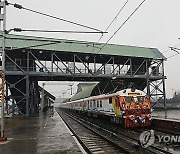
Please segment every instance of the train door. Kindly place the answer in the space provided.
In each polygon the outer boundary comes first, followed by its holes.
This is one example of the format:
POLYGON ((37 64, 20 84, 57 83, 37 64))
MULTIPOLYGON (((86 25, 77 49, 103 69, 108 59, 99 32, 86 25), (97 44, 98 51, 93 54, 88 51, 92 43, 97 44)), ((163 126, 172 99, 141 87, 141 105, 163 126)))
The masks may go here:
POLYGON ((89 109, 89 100, 88 102, 88 111, 89 109))
POLYGON ((120 114, 120 103, 118 97, 114 96, 116 97, 112 97, 112 106, 113 104, 115 114, 119 116, 120 114))
POLYGON ((93 101, 93 110, 97 109, 96 108, 96 103, 94 99, 93 101))

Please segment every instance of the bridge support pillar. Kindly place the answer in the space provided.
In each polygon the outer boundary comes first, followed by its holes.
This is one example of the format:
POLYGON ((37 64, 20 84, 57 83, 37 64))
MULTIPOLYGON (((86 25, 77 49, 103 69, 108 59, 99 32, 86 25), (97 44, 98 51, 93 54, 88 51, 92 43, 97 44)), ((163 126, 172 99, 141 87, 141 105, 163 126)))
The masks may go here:
POLYGON ((26 78, 26 116, 29 116, 30 115, 29 110, 30 112, 29 107, 29 85, 30 87, 29 83, 30 85, 29 79, 29 75, 27 75, 26 78))

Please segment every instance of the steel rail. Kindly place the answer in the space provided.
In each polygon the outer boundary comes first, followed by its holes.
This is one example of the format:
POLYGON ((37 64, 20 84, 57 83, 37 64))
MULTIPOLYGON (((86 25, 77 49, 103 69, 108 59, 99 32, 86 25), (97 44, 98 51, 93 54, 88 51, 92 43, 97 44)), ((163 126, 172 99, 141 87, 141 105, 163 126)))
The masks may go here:
POLYGON ((100 128, 101 130, 106 132, 107 133, 111 134, 116 137, 116 138, 125 140, 134 145, 135 146, 137 146, 145 150, 155 154, 163 153, 166 154, 172 154, 172 152, 167 151, 163 149, 162 149, 159 147, 152 145, 146 148, 144 148, 139 144, 139 140, 128 135, 125 135, 125 133, 120 133, 120 135, 117 134, 105 128, 103 128, 99 126, 94 123, 87 122, 83 119, 78 116, 78 117, 73 114, 75 120, 76 118, 76 120, 79 119, 83 121, 83 125, 85 123, 89 123, 89 124, 94 126, 95 127, 99 129, 100 128), (136 142, 133 142, 134 141, 136 142))
MULTIPOLYGON (((101 134, 97 131, 87 126, 84 121, 82 122, 81 120, 77 120, 80 118, 75 117, 64 112, 62 112, 72 119, 84 127, 88 130, 90 131, 104 140, 109 144, 117 149, 121 150, 123 153, 129 154, 131 153, 127 150, 129 149, 124 148, 111 140, 101 134)), ((80 138, 81 137, 76 138, 78 139, 78 142, 79 140, 81 144, 85 144, 80 138)), ((89 148, 85 145, 85 152, 87 150, 88 152, 89 150, 89 148), (86 149, 88 148, 88 150, 86 149)), ((62 117, 59 113, 58 114, 62 117)))
POLYGON ((93 153, 91 151, 81 139, 75 132, 71 127, 66 121, 64 118, 65 117, 63 117, 58 113, 60 112, 57 112, 62 119, 63 121, 69 129, 79 142, 85 151, 89 154, 93 153))

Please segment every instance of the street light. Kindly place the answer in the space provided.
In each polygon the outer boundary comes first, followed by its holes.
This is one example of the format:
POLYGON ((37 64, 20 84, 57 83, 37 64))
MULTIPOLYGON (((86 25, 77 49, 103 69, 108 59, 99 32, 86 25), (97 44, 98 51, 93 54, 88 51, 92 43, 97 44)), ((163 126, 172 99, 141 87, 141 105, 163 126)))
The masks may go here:
POLYGON ((72 96, 73 92, 72 89, 73 91, 72 85, 73 87, 74 83, 69 83, 70 89, 70 93, 72 96))
POLYGON ((41 105, 41 111, 44 107, 44 89, 45 83, 42 83, 42 95, 41 102, 42 100, 41 105))

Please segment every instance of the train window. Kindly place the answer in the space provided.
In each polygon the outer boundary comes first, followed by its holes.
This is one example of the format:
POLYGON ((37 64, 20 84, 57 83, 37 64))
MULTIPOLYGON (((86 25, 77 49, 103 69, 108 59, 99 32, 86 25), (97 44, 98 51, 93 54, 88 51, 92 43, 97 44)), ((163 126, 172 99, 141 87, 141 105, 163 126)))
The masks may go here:
POLYGON ((93 103, 94 101, 93 106, 96 107, 96 103, 94 99, 93 103))
POLYGON ((97 107, 99 107, 99 101, 97 101, 97 107))
POLYGON ((139 103, 141 103, 145 102, 145 97, 139 96, 141 97, 137 97, 139 103))
POLYGON ((113 97, 109 98, 109 104, 112 104, 112 98, 113 97))
POLYGON ((102 101, 100 101, 100 107, 102 107, 102 101))
POLYGON ((125 97, 125 101, 128 103, 132 103, 134 101, 133 97, 125 97))
POLYGON ((92 102, 90 100, 90 107, 92 107, 92 102))

